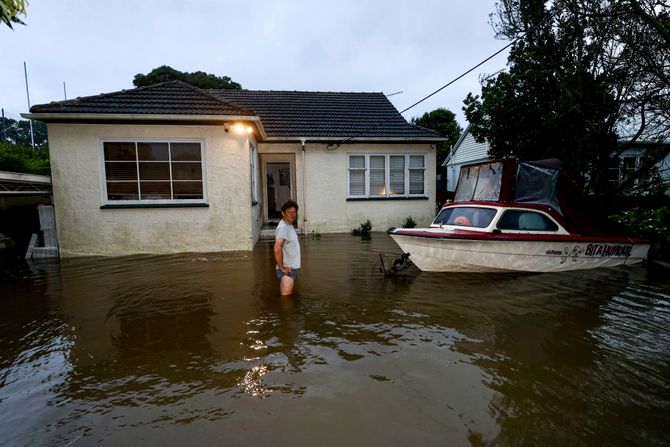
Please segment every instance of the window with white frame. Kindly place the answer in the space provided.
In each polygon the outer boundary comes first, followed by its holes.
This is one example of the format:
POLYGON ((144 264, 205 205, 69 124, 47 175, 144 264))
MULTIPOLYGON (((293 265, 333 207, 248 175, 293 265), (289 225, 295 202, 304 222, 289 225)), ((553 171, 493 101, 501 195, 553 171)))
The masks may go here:
POLYGON ((425 195, 425 180, 426 158, 424 154, 348 154, 348 198, 408 197, 425 195))
POLYGON ((204 203, 205 195, 203 177, 204 168, 202 142, 152 141, 106 141, 102 143, 103 148, 105 185, 105 198, 107 203, 204 203))

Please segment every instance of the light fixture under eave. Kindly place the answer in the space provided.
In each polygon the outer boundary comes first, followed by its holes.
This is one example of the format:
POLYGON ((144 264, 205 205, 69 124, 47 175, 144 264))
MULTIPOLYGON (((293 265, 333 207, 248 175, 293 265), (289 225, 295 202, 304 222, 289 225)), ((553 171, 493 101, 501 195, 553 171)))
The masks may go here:
POLYGON ((236 123, 231 126, 231 128, 234 133, 240 135, 253 133, 253 127, 242 123, 236 123))

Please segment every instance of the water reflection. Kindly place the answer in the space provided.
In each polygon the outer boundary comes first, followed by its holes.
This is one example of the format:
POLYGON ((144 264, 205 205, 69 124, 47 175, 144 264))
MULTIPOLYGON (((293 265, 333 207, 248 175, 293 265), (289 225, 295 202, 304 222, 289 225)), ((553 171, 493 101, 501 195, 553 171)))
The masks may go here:
POLYGON ((669 415, 670 339, 670 284, 662 277, 650 277, 644 269, 609 269, 542 275, 471 275, 413 274, 387 278, 378 272, 378 253, 398 252, 389 237, 380 234, 367 241, 345 235, 303 240, 304 268, 293 297, 279 299, 270 242, 261 242, 255 252, 72 260, 55 267, 28 269, 28 273, 9 277, 0 286, 0 415, 0 429, 9 445, 134 444, 138 438, 150 443, 209 445, 223 441, 232 445, 340 443, 410 445, 626 444, 662 445, 668 441, 664 423, 669 415))

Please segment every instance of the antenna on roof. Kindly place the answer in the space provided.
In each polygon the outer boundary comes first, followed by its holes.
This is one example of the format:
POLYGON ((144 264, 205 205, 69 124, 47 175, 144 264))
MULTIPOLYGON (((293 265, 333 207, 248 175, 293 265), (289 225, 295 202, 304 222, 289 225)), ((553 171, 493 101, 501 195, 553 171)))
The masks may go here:
POLYGON ((402 91, 398 91, 393 93, 387 94, 386 95, 387 97, 392 96, 399 94, 405 93, 402 91))
MULTIPOLYGON (((30 108, 30 102, 28 85, 27 68, 25 60, 24 62, 24 71, 26 88, 28 107, 29 110, 30 108)), ((35 148, 34 135, 33 129, 32 120, 29 120, 31 137, 31 141, 33 149, 35 148)))

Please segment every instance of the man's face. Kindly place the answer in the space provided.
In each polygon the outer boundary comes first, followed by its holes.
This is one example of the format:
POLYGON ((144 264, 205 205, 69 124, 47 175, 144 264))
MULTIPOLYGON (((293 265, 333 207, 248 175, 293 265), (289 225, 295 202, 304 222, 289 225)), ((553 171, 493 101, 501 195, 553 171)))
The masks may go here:
POLYGON ((297 216, 297 212, 296 208, 292 207, 291 207, 282 212, 283 219, 288 223, 291 224, 293 223, 297 216))

